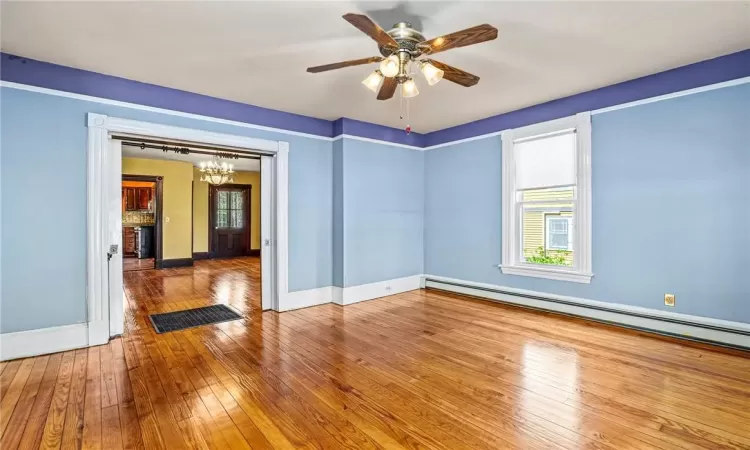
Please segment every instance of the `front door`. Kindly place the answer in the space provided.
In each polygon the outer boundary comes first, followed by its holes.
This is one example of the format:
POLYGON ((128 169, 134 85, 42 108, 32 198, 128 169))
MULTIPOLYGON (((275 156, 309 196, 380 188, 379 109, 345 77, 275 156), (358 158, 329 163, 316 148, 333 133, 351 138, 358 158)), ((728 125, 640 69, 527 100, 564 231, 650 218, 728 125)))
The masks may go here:
POLYGON ((251 185, 223 185, 221 186, 211 186, 210 194, 211 238, 211 250, 212 256, 221 258, 248 255, 250 251, 250 193, 251 185))

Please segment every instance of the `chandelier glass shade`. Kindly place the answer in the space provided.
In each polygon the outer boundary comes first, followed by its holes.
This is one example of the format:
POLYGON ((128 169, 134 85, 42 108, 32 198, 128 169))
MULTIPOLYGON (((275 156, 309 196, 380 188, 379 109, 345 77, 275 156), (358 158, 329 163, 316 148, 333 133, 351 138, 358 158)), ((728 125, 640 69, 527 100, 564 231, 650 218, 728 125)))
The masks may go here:
POLYGON ((219 162, 218 158, 213 159, 215 160, 201 162, 199 166, 200 171, 202 174, 201 181, 214 185, 220 185, 233 182, 233 173, 234 175, 233 165, 225 162, 219 162))

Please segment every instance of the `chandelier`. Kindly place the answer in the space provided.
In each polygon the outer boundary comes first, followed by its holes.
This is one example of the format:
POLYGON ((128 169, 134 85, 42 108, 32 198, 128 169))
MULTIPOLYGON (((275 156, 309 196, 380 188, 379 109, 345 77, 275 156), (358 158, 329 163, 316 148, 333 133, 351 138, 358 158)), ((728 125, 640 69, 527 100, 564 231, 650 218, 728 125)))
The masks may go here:
POLYGON ((218 156, 213 159, 214 160, 201 162, 199 166, 200 171, 203 175, 201 177, 201 181, 216 185, 221 185, 227 183, 233 183, 233 173, 234 175, 233 165, 225 162, 219 162, 219 158, 218 156))

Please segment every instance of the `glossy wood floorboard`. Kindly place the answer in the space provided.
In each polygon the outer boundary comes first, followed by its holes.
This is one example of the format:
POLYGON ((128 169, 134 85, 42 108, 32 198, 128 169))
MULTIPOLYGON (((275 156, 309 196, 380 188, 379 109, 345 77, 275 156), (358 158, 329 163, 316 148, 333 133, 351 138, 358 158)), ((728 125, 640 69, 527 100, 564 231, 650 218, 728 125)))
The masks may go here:
POLYGON ((539 448, 750 449, 750 354, 669 340, 599 324, 470 299, 436 291, 416 291, 348 306, 327 305, 279 314, 260 310, 259 262, 258 258, 200 261, 192 268, 126 272, 126 334, 104 346, 0 363, 0 448, 199 449, 462 449, 539 448), (243 314, 244 320, 155 335, 147 314, 216 304, 227 302, 243 314))

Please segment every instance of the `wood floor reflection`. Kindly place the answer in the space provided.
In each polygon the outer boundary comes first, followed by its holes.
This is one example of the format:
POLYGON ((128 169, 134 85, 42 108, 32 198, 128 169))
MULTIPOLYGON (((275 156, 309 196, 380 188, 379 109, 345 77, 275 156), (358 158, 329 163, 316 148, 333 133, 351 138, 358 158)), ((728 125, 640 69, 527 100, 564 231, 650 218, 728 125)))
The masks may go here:
POLYGON ((343 307, 327 305, 279 314, 260 311, 259 259, 197 261, 194 268, 138 271, 126 273, 126 335, 100 347, 0 363, 0 448, 120 448, 387 449, 618 448, 750 448, 750 354, 715 350, 582 321, 469 299, 434 291, 417 291, 343 307), (244 314, 244 320, 156 335, 146 315, 225 302, 244 314))

